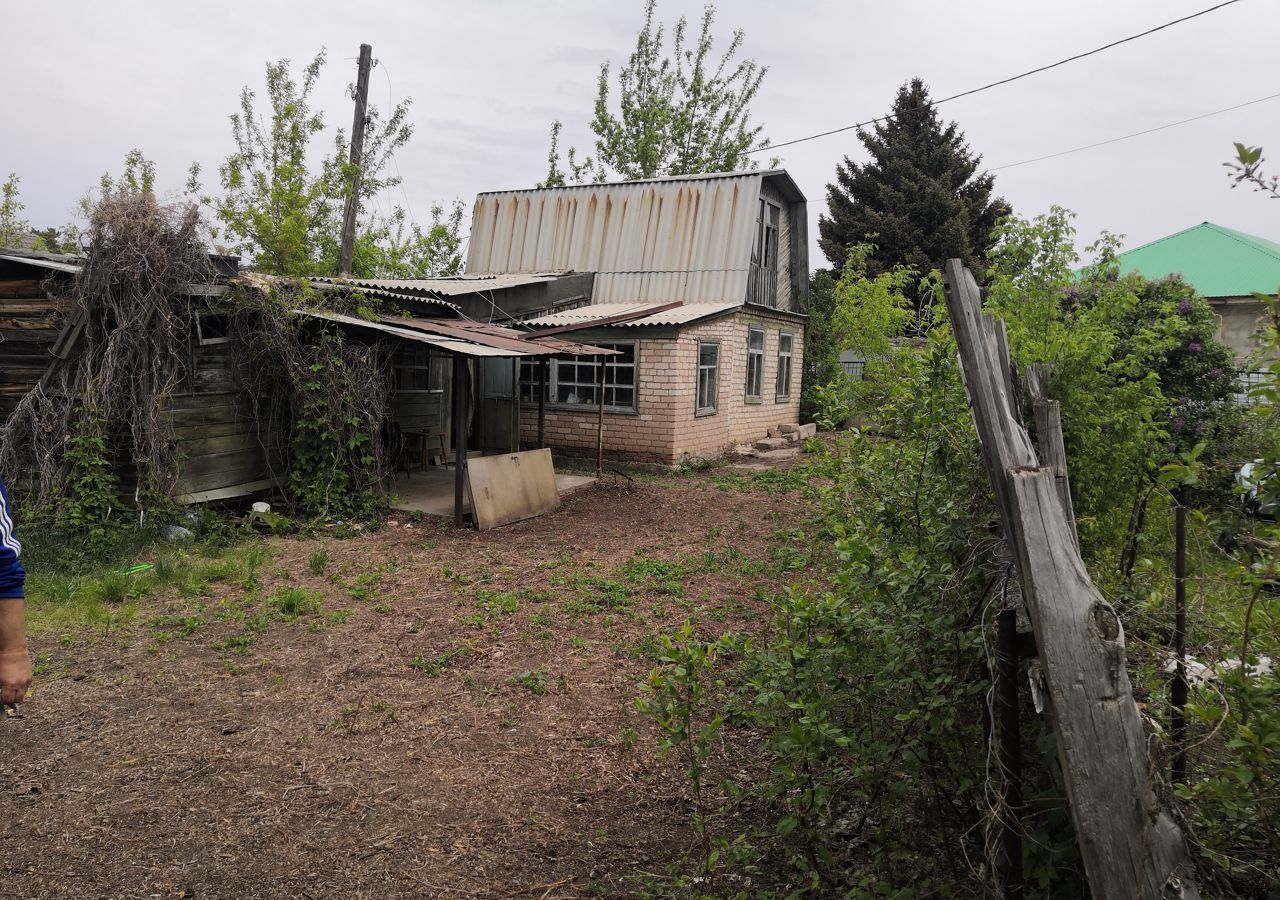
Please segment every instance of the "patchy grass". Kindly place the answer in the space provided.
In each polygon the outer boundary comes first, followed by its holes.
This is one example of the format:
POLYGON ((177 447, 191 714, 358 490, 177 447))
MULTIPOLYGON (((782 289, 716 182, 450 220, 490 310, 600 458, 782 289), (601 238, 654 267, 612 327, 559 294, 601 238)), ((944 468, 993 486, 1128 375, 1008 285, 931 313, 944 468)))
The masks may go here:
POLYGON ((801 499, 756 489, 730 493, 707 489, 718 471, 582 491, 550 515, 484 534, 445 527, 335 536, 336 529, 217 545, 155 546, 121 555, 114 565, 33 571, 33 645, 40 672, 27 718, 9 724, 15 784, 47 783, 42 747, 59 746, 58 790, 13 807, 14 854, 42 860, 39 868, 10 867, 9 884, 18 896, 225 895, 256 897, 268 883, 274 895, 354 896, 374 885, 387 896, 509 895, 513 885, 538 885, 555 896, 621 896, 638 858, 659 870, 692 846, 683 785, 671 761, 655 757, 658 736, 634 706, 636 691, 662 649, 658 634, 689 617, 706 636, 768 627, 770 596, 793 557, 770 551, 783 543, 803 553, 801 499), (261 823, 275 815, 291 837, 277 858, 263 859, 261 823), (146 816, 118 816, 96 831, 83 827, 111 803, 136 804, 146 816), (37 834, 83 834, 74 856, 37 834), (355 838, 336 812, 358 807, 364 824, 355 838), (153 567, 127 576, 118 574, 139 560, 153 567), (125 863, 145 857, 146 871, 125 863))

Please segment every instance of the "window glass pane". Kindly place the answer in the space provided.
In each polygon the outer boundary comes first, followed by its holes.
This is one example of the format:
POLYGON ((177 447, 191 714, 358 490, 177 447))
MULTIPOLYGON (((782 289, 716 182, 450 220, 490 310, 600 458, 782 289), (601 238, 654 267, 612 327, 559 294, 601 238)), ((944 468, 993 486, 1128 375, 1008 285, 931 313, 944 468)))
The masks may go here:
POLYGON ((699 364, 703 366, 713 366, 717 364, 719 346, 716 344, 700 344, 699 353, 699 364))
POLYGON ((750 329, 748 337, 749 339, 749 348, 754 350, 757 349, 762 351, 764 344, 764 333, 762 330, 750 329))
POLYGON ((791 334, 781 333, 779 339, 779 350, 780 354, 789 354, 792 352, 793 342, 793 337, 791 334))
POLYGON ((556 403, 598 406, 597 386, 603 364, 606 389, 605 396, 606 406, 632 410, 636 409, 636 380, 635 363, 637 348, 634 342, 620 343, 600 343, 599 347, 621 351, 616 355, 607 357, 579 356, 557 361, 553 365, 554 387, 551 391, 556 403))

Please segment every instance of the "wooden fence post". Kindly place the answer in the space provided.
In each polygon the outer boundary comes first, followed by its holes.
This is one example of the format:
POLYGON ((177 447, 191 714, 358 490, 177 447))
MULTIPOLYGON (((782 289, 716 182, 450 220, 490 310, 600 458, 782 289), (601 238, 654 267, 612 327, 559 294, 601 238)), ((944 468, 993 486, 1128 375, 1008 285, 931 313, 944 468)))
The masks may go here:
POLYGON ((1093 585, 1078 551, 1073 523, 1062 500, 1056 470, 1041 464, 1016 414, 1003 329, 982 311, 980 292, 970 272, 955 258, 945 266, 948 308, 957 343, 961 368, 986 466, 995 494, 1003 531, 1017 565, 1023 600, 1034 631, 1049 701, 1046 710, 1054 730, 1076 836, 1093 900, 1156 900, 1163 897, 1198 898, 1199 894, 1181 830, 1155 796, 1146 737, 1125 666, 1124 636, 1119 617, 1093 585))

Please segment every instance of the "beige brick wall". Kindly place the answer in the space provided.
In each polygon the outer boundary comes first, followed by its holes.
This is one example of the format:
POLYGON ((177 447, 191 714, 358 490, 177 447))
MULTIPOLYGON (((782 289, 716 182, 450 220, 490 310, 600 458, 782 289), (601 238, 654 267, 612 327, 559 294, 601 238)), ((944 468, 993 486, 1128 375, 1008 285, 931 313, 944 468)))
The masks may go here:
POLYGON ((690 386, 687 407, 677 419, 676 459, 686 456, 715 456, 736 444, 764 437, 769 429, 786 422, 798 422, 800 379, 803 362, 804 322, 755 307, 746 307, 732 316, 693 326, 683 331, 682 338, 687 344, 690 371, 695 371, 698 341, 715 340, 720 342, 720 377, 718 410, 714 415, 694 417, 694 388, 690 386), (751 325, 765 330, 763 386, 760 400, 747 402, 746 393, 747 347, 748 329, 751 325), (779 335, 782 331, 793 334, 793 356, 791 364, 791 390, 788 398, 779 399, 776 395, 779 335))
MULTIPOLYGON (((638 415, 605 411, 604 445, 607 458, 675 464, 687 456, 716 456, 737 443, 760 438, 779 423, 798 422, 804 327, 800 320, 762 308, 746 307, 736 313, 683 328, 676 338, 640 338, 638 350, 638 415), (713 415, 695 416, 698 343, 702 340, 719 340, 721 347, 718 409, 713 415), (765 329, 765 350, 762 399, 748 404, 745 398, 747 335, 749 324, 765 329), (778 337, 781 330, 794 334, 790 398, 779 401, 776 395, 778 337)), ((594 455, 596 448, 597 410, 547 407, 545 422, 546 442, 554 449, 574 455, 594 455)), ((521 411, 521 438, 529 446, 537 440, 537 405, 525 403, 521 411)), ((618 328, 616 340, 629 339, 628 329, 618 328)))
MULTIPOLYGON (((680 391, 681 369, 679 363, 682 352, 681 341, 677 339, 638 339, 638 414, 622 413, 606 409, 604 417, 604 447, 607 456, 613 458, 665 462, 672 462, 675 412, 673 400, 680 391)), ((545 416, 545 439, 551 447, 576 455, 592 455, 596 452, 598 412, 596 408, 566 409, 548 404, 545 416)), ((523 403, 521 410, 521 438, 524 443, 532 445, 537 439, 537 404, 523 403)), ((617 341, 632 339, 625 329, 617 329, 617 341)))

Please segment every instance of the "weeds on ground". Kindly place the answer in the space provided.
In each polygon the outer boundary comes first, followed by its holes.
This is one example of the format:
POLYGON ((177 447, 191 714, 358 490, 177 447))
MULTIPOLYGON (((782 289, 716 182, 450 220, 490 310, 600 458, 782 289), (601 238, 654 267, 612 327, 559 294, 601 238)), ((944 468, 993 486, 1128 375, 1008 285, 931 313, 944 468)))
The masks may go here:
POLYGON ((433 678, 439 677, 445 668, 459 658, 471 655, 474 651, 473 646, 468 643, 459 647, 450 649, 431 656, 415 655, 409 660, 409 668, 421 672, 427 676, 433 678))

